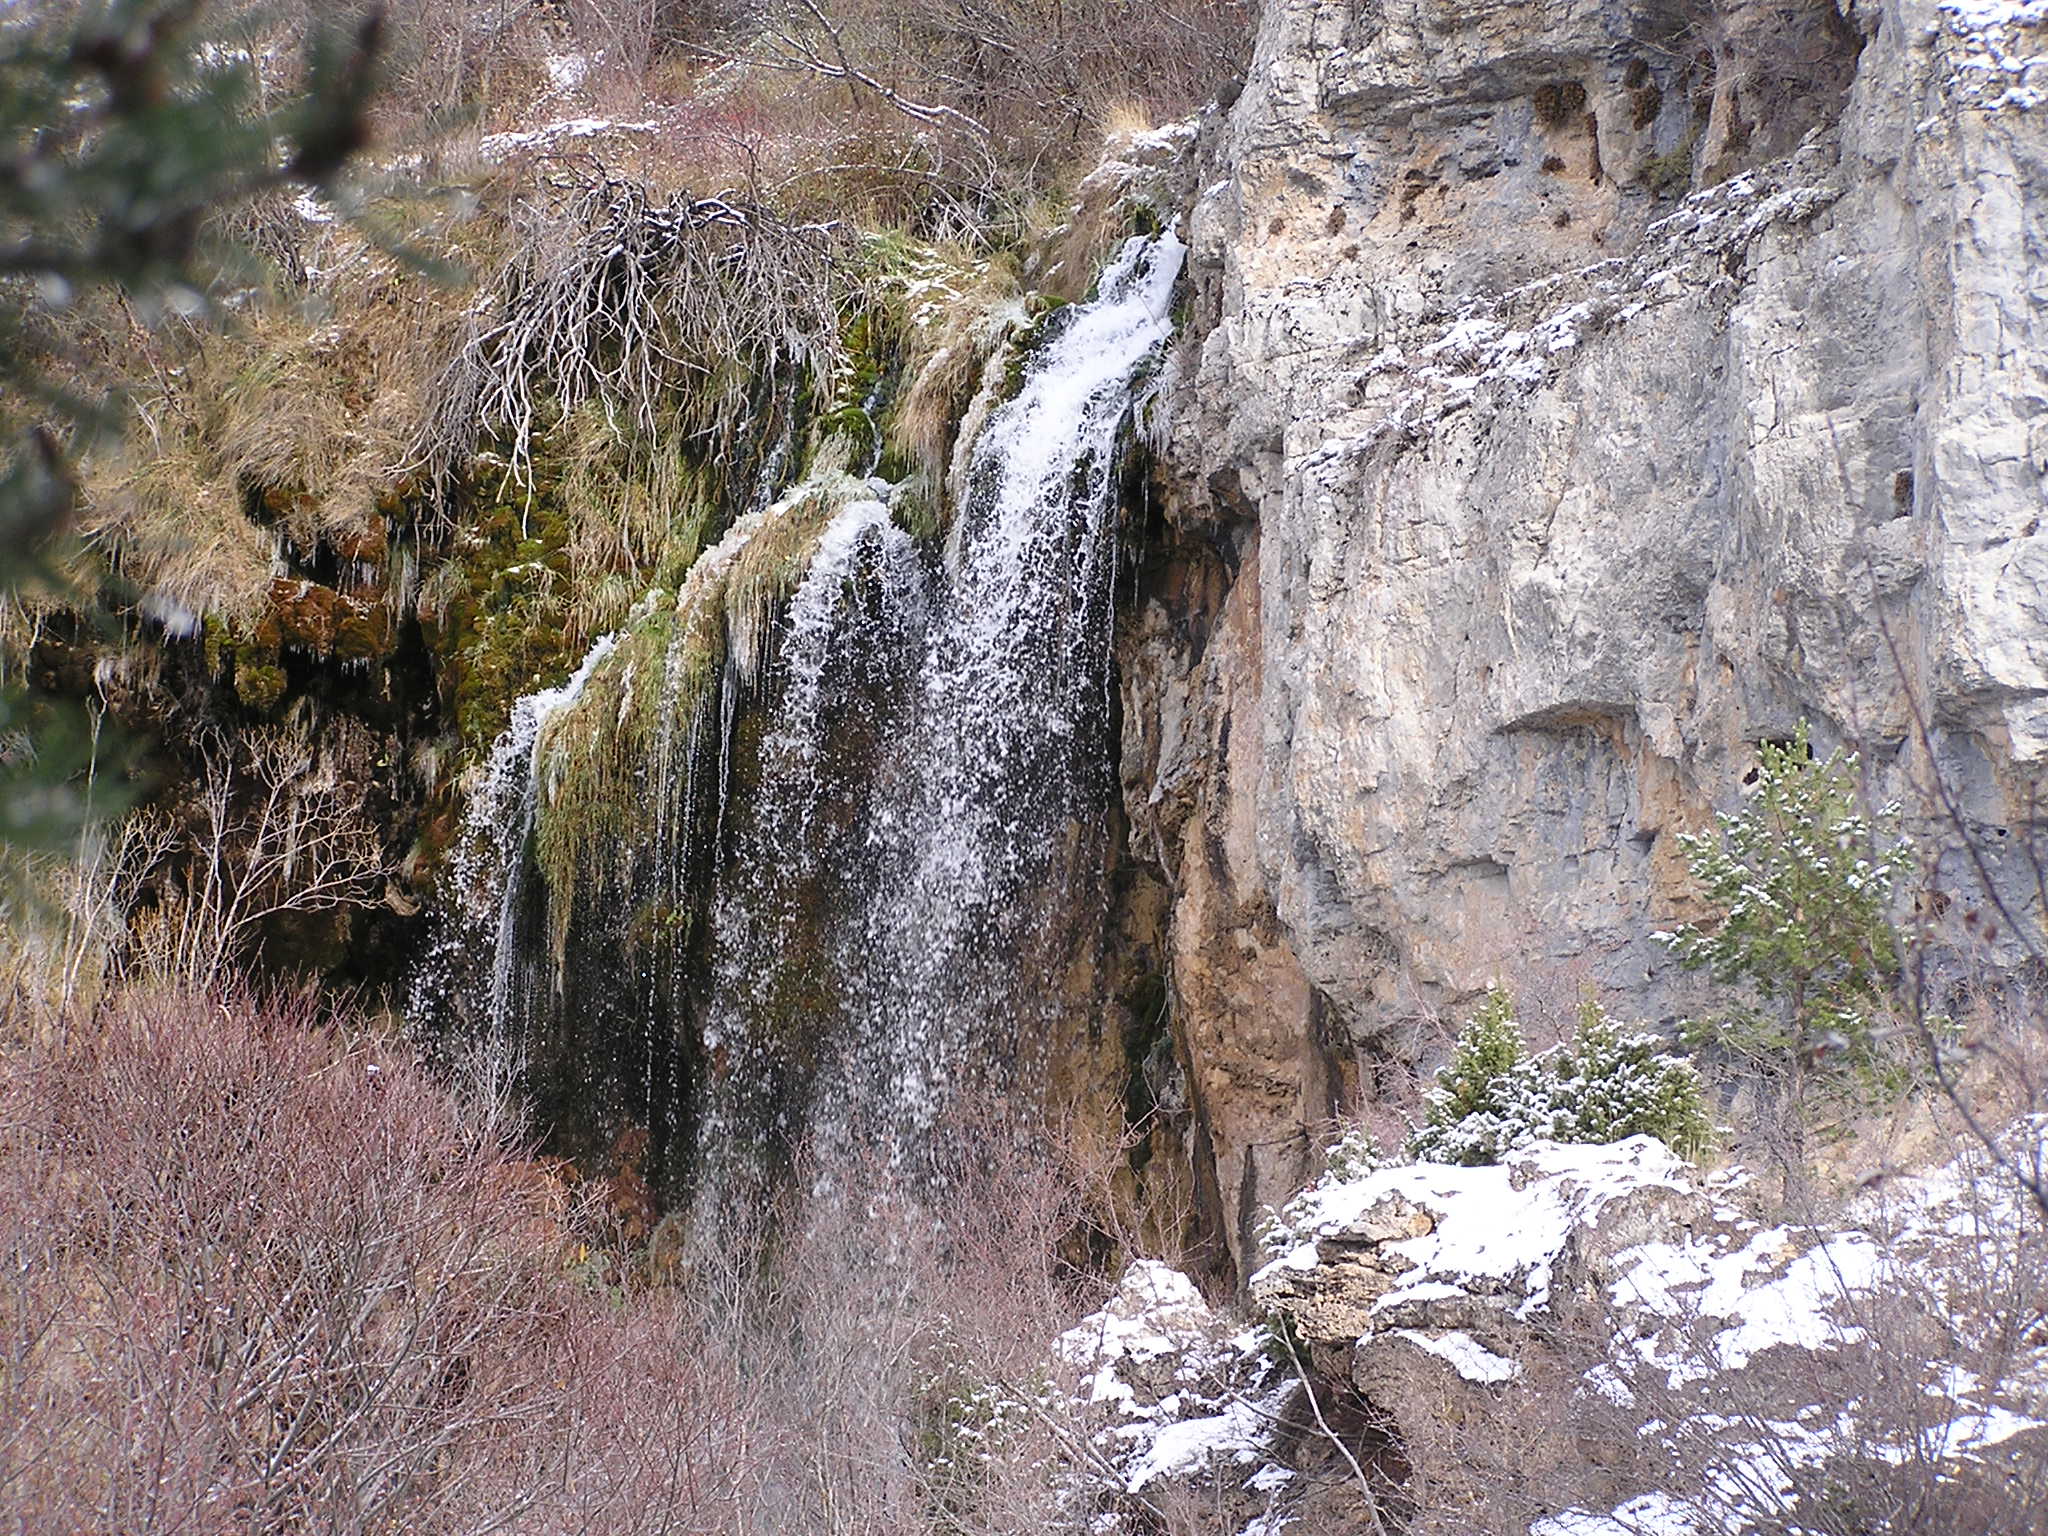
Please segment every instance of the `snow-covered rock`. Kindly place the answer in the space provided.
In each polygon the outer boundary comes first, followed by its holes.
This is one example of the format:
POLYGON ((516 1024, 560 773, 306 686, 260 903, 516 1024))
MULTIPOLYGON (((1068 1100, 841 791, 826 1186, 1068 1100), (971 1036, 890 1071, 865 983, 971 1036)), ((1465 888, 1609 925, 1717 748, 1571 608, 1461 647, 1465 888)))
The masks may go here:
MULTIPOLYGON (((1292 1246, 1252 1277, 1251 1291, 1260 1303, 1287 1316, 1311 1344, 1372 1343, 1386 1336, 1417 1334, 1436 1340, 1440 1359, 1468 1358, 1468 1351, 1443 1339, 1468 1332, 1511 1362, 1522 1326, 1549 1309, 1561 1280, 1583 1289, 1597 1282, 1590 1273, 1606 1256, 1654 1236, 1680 1235, 1711 1218, 1711 1209, 1682 1160, 1653 1138, 1642 1136, 1603 1146, 1537 1144, 1499 1166, 1470 1168, 1425 1163, 1382 1169, 1357 1179, 1318 1185, 1290 1205, 1292 1246)), ((1513 1374, 1483 1363, 1462 1374, 1473 1380, 1510 1380, 1513 1374)))
POLYGON ((1887 1477, 1954 1486, 1962 1510, 1972 1476, 1998 1477, 1995 1458, 2048 1446, 2048 1335, 2012 1327, 2044 1302, 2041 1212, 2021 1180, 2041 1169, 2044 1123, 2024 1122, 1992 1154, 1973 1144, 1933 1171, 1878 1182, 1826 1228, 1763 1223, 1743 1211, 1740 1176, 1704 1177, 1648 1137, 1597 1147, 1538 1145, 1497 1167, 1404 1166, 1326 1178, 1289 1204, 1277 1256, 1252 1278, 1252 1296, 1308 1344, 1322 1373, 1348 1382, 1417 1458, 1444 1444, 1445 1425, 1494 1425, 1456 1437, 1463 1472, 1484 1482, 1527 1482, 1540 1424, 1581 1453, 1589 1439, 1614 1451, 1579 1475, 1612 1495, 1599 1509, 1572 1508, 1536 1522, 1542 1536, 1699 1536, 1759 1529, 1837 1482, 1881 1492, 1887 1477))
POLYGON ((1091 1426, 1093 1443, 1130 1493, 1139 1493, 1159 1480, 1203 1475, 1219 1464, 1236 1464, 1248 1472, 1265 1458, 1293 1382, 1274 1370, 1256 1333, 1235 1332, 1211 1310, 1187 1276, 1155 1261, 1133 1263, 1110 1302, 1055 1341, 1055 1356, 1079 1374, 1073 1402, 1081 1421, 1091 1426))

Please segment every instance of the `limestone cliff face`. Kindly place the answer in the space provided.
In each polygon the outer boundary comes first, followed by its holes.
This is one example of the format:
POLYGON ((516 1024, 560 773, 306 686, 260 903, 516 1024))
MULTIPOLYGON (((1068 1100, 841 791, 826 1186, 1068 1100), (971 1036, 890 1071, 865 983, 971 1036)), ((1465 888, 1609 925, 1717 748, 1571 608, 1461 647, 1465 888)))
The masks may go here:
POLYGON ((2021 841, 2048 737, 2048 29, 2042 7, 1977 0, 1272 0, 1242 98, 1203 134, 1191 226, 1194 325, 1168 382, 1171 543, 1124 643, 1125 793, 1135 853, 1157 860, 1173 891, 1172 982, 1184 1068, 1234 1224, 1297 1178, 1309 1124, 1414 1021, 1495 981, 1593 982, 1620 1008, 1657 1020, 1683 1011, 1687 985, 1649 936, 1690 912, 1677 836, 1737 802, 1757 743, 1810 718, 1820 744, 1859 744, 1888 791, 1940 772, 1987 841, 2021 841))

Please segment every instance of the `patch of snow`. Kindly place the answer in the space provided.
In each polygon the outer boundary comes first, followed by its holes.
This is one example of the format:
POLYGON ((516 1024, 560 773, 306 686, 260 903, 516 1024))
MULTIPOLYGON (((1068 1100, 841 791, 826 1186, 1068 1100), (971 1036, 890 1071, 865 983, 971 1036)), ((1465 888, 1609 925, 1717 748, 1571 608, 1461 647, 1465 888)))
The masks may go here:
POLYGON ((1274 1425, 1278 1422, 1293 1388, 1287 1383, 1258 1399, 1238 1398, 1227 1403, 1218 1415, 1164 1424, 1151 1437, 1149 1446, 1127 1473, 1126 1490, 1135 1494, 1158 1479, 1204 1472, 1225 1458, 1246 1464, 1261 1458, 1270 1446, 1274 1425))
MULTIPOLYGON (((1871 1289, 1882 1272, 1883 1253, 1867 1234, 1853 1231, 1835 1235, 1799 1253, 1791 1229, 1777 1228, 1755 1234, 1744 1247, 1727 1252, 1710 1240, 1644 1244, 1617 1257, 1624 1270, 1610 1289, 1615 1304, 1668 1321, 1685 1323, 1711 1331, 1714 1367, 1737 1371, 1768 1350, 1783 1345, 1813 1351, 1861 1341, 1863 1330, 1834 1318, 1839 1305, 1871 1289)), ((1683 1352, 1666 1351, 1651 1338, 1638 1343, 1644 1358, 1666 1370, 1675 1386, 1710 1374, 1709 1362, 1683 1352)))
POLYGON ((1141 152, 1154 152, 1162 154, 1177 154, 1189 148, 1198 136, 1199 124, 1194 118, 1185 118, 1158 128, 1130 135, 1126 141, 1131 149, 1141 152))
POLYGON ((652 133, 661 126, 657 121, 623 122, 600 118, 584 117, 555 121, 534 129, 485 135, 479 142, 479 152, 486 160, 499 161, 523 152, 548 150, 559 143, 611 134, 652 133))
POLYGON ((1610 1364, 1602 1363, 1585 1372, 1582 1379, 1595 1393, 1616 1406, 1625 1408, 1633 1405, 1636 1399, 1634 1392, 1619 1372, 1610 1364))
POLYGON ((1955 98, 1963 106, 1989 113, 2033 111, 2048 100, 2048 54, 2042 50, 2039 30, 2048 26, 2048 0, 1942 0, 1940 7, 1950 45, 1945 51, 1955 98))
POLYGON ((1540 1519, 1530 1526, 1528 1536, 1720 1536, 1717 1528, 1709 1527, 1692 1507, 1661 1492, 1638 1497, 1615 1509, 1610 1516, 1574 1509, 1540 1519))
POLYGON ((1297 1473, 1273 1463, 1267 1463, 1246 1480, 1245 1486, 1254 1492, 1269 1493, 1283 1487, 1296 1479, 1297 1473))
POLYGON ((1412 1329, 1395 1330, 1391 1336, 1408 1341, 1432 1355, 1445 1361, 1465 1380, 1482 1385, 1497 1385, 1518 1379, 1522 1374, 1522 1367, 1518 1362, 1496 1354, 1482 1346, 1467 1333, 1456 1331, 1433 1335, 1412 1329))
POLYGON ((1937 1430, 1939 1438, 1932 1453, 1943 1458, 1962 1456, 2000 1444, 2020 1434, 2048 1428, 2048 1422, 2002 1408, 1994 1408, 1987 1411, 1955 1418, 1937 1430))
POLYGON ((1427 322, 1433 337, 1407 336, 1407 347, 1386 343, 1356 377, 1368 398, 1382 403, 1375 429, 1331 447, 1361 453, 1384 441, 1419 441, 1435 424, 1454 412, 1481 407, 1545 385, 1593 333, 1625 325, 1649 309, 1693 296, 1733 291, 1725 276, 1729 253, 1738 253, 1775 226, 1804 224, 1839 196, 1819 165, 1796 155, 1776 166, 1754 170, 1690 195, 1676 210, 1648 224, 1643 245, 1628 257, 1610 257, 1573 271, 1549 274, 1498 295, 1462 297, 1449 315, 1427 322))
POLYGON ((1312 1271, 1320 1262, 1320 1253, 1313 1242, 1295 1245, 1274 1262, 1274 1267, 1298 1271, 1312 1271))
MULTIPOLYGON (((1419 1164, 1377 1170, 1362 1177, 1314 1187, 1287 1208, 1290 1224, 1305 1246, 1326 1240, 1343 1241, 1383 1207, 1407 1207, 1428 1215, 1429 1231, 1380 1245, 1381 1255, 1407 1261, 1409 1271, 1372 1306, 1374 1311, 1465 1295, 1512 1296, 1518 1316, 1531 1317, 1548 1303, 1552 1266, 1580 1225, 1596 1224, 1608 1204, 1647 1188, 1685 1189, 1686 1164, 1654 1137, 1640 1136, 1607 1145, 1534 1144, 1498 1167, 1419 1164)), ((1300 1247, 1253 1276, 1253 1288, 1300 1264, 1300 1247)))
POLYGON ((1830 1239, 1794 1259, 1779 1276, 1742 1294, 1733 1307, 1735 1326, 1716 1339, 1718 1359, 1728 1369, 1740 1369, 1768 1349, 1786 1345, 1810 1351, 1863 1340, 1863 1330, 1832 1320, 1830 1310, 1844 1299, 1870 1289, 1882 1269, 1882 1253, 1865 1234, 1851 1232, 1830 1239))
POLYGON ((1187 1276, 1158 1261, 1140 1261, 1130 1266, 1110 1304, 1055 1340, 1054 1353, 1067 1363, 1105 1370, 1122 1361, 1148 1362, 1180 1351, 1202 1335, 1212 1321, 1208 1306, 1187 1276))
POLYGON ((1460 363, 1475 363, 1499 342, 1505 330, 1501 324, 1487 318, 1469 317, 1458 320, 1435 342, 1421 349, 1420 355, 1426 359, 1446 359, 1460 363))
POLYGON ((592 65, 591 56, 578 52, 548 56, 544 64, 551 92, 561 94, 580 90, 588 79, 592 65))
MULTIPOLYGON (((1265 1350, 1269 1339, 1263 1328, 1227 1333, 1187 1276, 1163 1264, 1143 1260, 1130 1266, 1108 1304, 1054 1341, 1054 1360, 1079 1372, 1066 1391, 1098 1454, 1115 1469, 1124 1491, 1134 1493, 1160 1479, 1201 1475, 1220 1465, 1248 1466, 1268 1458, 1293 1382, 1279 1377, 1265 1350)), ((1262 1493, 1277 1488, 1292 1476, 1286 1469, 1267 1465, 1257 1475, 1262 1493)))

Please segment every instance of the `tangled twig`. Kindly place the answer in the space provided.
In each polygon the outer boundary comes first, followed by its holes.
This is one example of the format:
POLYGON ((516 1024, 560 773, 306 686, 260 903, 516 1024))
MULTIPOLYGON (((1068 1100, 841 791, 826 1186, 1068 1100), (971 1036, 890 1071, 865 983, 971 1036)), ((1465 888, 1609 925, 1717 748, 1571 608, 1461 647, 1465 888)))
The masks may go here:
POLYGON ((819 393, 829 384, 843 304, 851 292, 850 240, 833 225, 789 223, 759 204, 729 196, 653 201, 643 186, 600 171, 557 177, 516 215, 513 254, 474 311, 453 357, 442 371, 410 468, 443 492, 488 435, 507 441, 513 483, 531 490, 534 439, 551 422, 595 401, 621 440, 647 442, 666 430, 699 439, 733 429, 761 380, 808 376, 819 393))

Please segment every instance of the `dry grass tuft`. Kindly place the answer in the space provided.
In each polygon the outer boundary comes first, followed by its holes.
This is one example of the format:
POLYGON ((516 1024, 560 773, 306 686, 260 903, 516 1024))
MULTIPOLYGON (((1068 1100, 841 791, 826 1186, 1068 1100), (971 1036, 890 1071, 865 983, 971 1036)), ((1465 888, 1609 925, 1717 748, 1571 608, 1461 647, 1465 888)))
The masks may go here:
POLYGON ((220 329, 149 334, 136 327, 123 339, 135 368, 129 391, 135 420, 123 445, 86 465, 80 532, 137 588, 199 613, 249 621, 259 612, 285 542, 298 551, 359 538, 380 517, 379 500, 390 495, 424 406, 433 338, 453 323, 456 296, 376 251, 347 225, 310 223, 300 212, 270 210, 263 218, 281 282, 243 291, 243 303, 220 329), (293 288, 286 266, 302 271, 311 287, 293 288))
POLYGON ((944 485, 970 403, 982 386, 990 362, 1026 318, 1015 272, 1007 263, 970 257, 961 251, 914 245, 887 262, 879 286, 895 316, 907 385, 884 423, 889 446, 935 486, 944 485))

